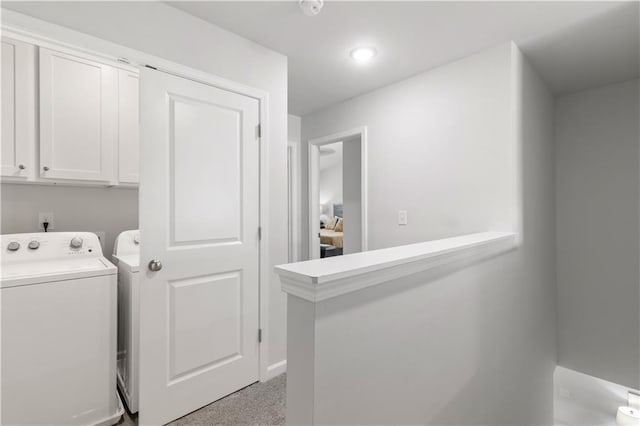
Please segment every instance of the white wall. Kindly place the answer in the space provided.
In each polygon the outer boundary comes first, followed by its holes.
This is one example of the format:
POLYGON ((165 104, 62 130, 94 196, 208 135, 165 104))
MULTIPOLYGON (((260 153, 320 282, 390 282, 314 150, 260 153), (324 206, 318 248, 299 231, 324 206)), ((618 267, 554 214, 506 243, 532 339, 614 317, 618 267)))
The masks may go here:
POLYGON ((640 280, 638 262, 640 257, 639 202, 639 128, 638 80, 628 82, 585 91, 558 98, 556 105, 557 230, 558 330, 558 360, 560 365, 613 382, 640 388, 640 280))
MULTIPOLYGON (((312 339, 315 345, 314 364, 313 391, 313 421, 317 424, 476 424, 509 425, 553 424, 552 378, 556 362, 555 333, 555 285, 553 97, 516 48, 508 46, 490 50, 303 119, 303 134, 310 136, 368 124, 370 148, 370 232, 374 248, 470 231, 490 229, 492 224, 513 225, 514 218, 502 212, 522 212, 522 244, 517 250, 459 271, 441 271, 437 274, 418 274, 316 304, 314 313, 315 329, 312 339), (401 233, 394 224, 399 205, 409 210, 409 230, 401 233), (512 185, 522 182, 522 199, 516 199, 512 185)), ((299 309, 290 302, 291 318, 299 309)))
POLYGON ((362 251, 362 238, 361 211, 362 193, 361 170, 361 142, 359 137, 354 140, 348 140, 343 143, 343 201, 344 231, 343 240, 344 248, 343 253, 348 254, 362 251))
MULTIPOLYGON (((513 230, 519 228, 517 211, 518 181, 514 179, 516 151, 511 143, 513 129, 510 125, 509 45, 504 45, 375 91, 302 118, 302 141, 363 126, 368 126, 369 249, 373 249, 486 230, 513 230), (409 224, 401 227, 397 225, 397 210, 408 210, 409 224)), ((303 217, 308 217, 306 164, 303 163, 303 192, 302 209, 303 217)), ((307 157, 307 147, 304 142, 302 159, 307 157)), ((308 238, 308 230, 304 228, 303 236, 308 238)))
POLYGON ((333 204, 339 204, 343 203, 343 167, 342 160, 338 163, 333 164, 326 168, 322 168, 322 156, 320 160, 321 166, 319 176, 319 196, 320 204, 329 204, 329 210, 326 214, 330 217, 333 213, 332 209, 333 204))
POLYGON ((105 246, 104 253, 108 258, 112 255, 114 240, 120 232, 138 228, 138 191, 134 189, 74 187, 48 186, 16 184, 2 184, 1 190, 0 233, 39 232, 38 212, 50 212, 54 214, 55 231, 105 231, 105 246))
POLYGON ((299 143, 301 139, 301 117, 289 114, 287 119, 288 131, 288 141, 295 142, 299 143))
MULTIPOLYGON (((269 222, 265 228, 266 233, 271 236, 267 262, 270 270, 274 264, 287 263, 287 201, 286 164, 287 130, 287 58, 279 54, 160 2, 43 2, 21 3, 3 3, 3 8, 9 8, 98 38, 87 38, 67 29, 3 10, 2 22, 29 29, 75 45, 79 45, 119 57, 128 57, 133 49, 178 63, 269 92, 269 120, 265 129, 269 145, 269 184, 270 196, 263 202, 268 203, 269 222)), ((268 294, 263 295, 269 299, 269 322, 264 332, 269 345, 269 366, 281 368, 286 356, 286 300, 275 275, 271 273, 268 294)))

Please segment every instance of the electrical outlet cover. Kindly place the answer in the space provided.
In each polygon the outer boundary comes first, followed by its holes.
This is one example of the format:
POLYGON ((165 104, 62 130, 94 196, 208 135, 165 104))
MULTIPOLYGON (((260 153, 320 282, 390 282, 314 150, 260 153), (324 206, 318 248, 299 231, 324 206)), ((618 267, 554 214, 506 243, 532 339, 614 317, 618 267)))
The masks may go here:
POLYGON ((48 227, 48 231, 55 229, 54 222, 54 214, 51 212, 39 212, 38 217, 38 229, 42 231, 44 231, 43 223, 45 222, 45 221, 49 223, 48 227))

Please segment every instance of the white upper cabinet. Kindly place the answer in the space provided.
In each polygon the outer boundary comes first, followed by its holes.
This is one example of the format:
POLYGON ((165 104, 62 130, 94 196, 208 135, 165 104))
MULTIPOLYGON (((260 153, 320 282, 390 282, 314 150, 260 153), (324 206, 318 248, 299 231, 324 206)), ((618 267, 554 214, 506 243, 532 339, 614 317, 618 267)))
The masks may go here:
POLYGON ((2 37, 1 82, 2 115, 1 120, 1 175, 16 180, 24 180, 35 175, 34 147, 35 147, 35 47, 30 44, 2 37))
POLYGON ((115 168, 115 155, 117 122, 116 71, 114 67, 81 57, 40 48, 39 52, 40 90, 40 178, 47 180, 84 180, 102 182, 113 182, 115 168))
POLYGON ((139 180, 138 176, 139 172, 139 132, 138 73, 132 72, 125 70, 118 70, 118 182, 126 184, 137 184, 139 180))
POLYGON ((111 60, 74 51, 67 48, 45 47, 23 41, 30 39, 18 35, 2 38, 1 79, 2 106, 0 172, 3 181, 10 182, 57 183, 136 186, 138 182, 139 158, 139 136, 138 73, 136 69, 111 60))

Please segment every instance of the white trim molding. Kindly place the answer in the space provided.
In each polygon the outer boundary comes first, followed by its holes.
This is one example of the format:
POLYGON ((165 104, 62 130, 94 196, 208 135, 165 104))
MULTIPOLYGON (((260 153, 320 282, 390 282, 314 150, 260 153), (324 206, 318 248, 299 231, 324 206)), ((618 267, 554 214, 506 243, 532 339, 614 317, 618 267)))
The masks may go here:
POLYGON ((485 259, 511 250, 517 247, 517 234, 508 232, 485 232, 415 244, 352 254, 285 265, 276 266, 275 271, 280 277, 283 292, 315 303, 403 277, 418 273, 450 266, 465 265, 485 259))
POLYGON ((288 211, 288 227, 289 231, 288 240, 288 261, 292 263, 300 261, 301 255, 300 228, 300 219, 301 215, 300 208, 300 200, 301 198, 300 185, 301 178, 300 173, 300 163, 299 142, 289 141, 287 147, 287 163, 288 211))
POLYGON ((262 381, 264 381, 269 380, 278 376, 286 372, 287 367, 287 363, 286 359, 268 366, 266 378, 267 379, 262 381))

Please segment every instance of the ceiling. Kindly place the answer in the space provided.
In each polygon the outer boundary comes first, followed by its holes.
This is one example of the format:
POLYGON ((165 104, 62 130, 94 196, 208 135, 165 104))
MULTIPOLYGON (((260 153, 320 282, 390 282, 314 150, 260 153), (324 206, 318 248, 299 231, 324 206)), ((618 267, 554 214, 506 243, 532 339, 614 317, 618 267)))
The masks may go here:
POLYGON ((320 14, 313 17, 304 16, 296 1, 276 2, 272 1, 236 2, 181 1, 169 3, 173 6, 288 56, 289 64, 289 112, 298 115, 304 115, 493 46, 512 40, 519 45, 554 93, 561 94, 629 79, 638 75, 638 3, 598 2, 351 2, 326 1, 320 14), (379 52, 377 57, 367 65, 356 64, 349 57, 350 49, 361 45, 375 46, 379 52))

